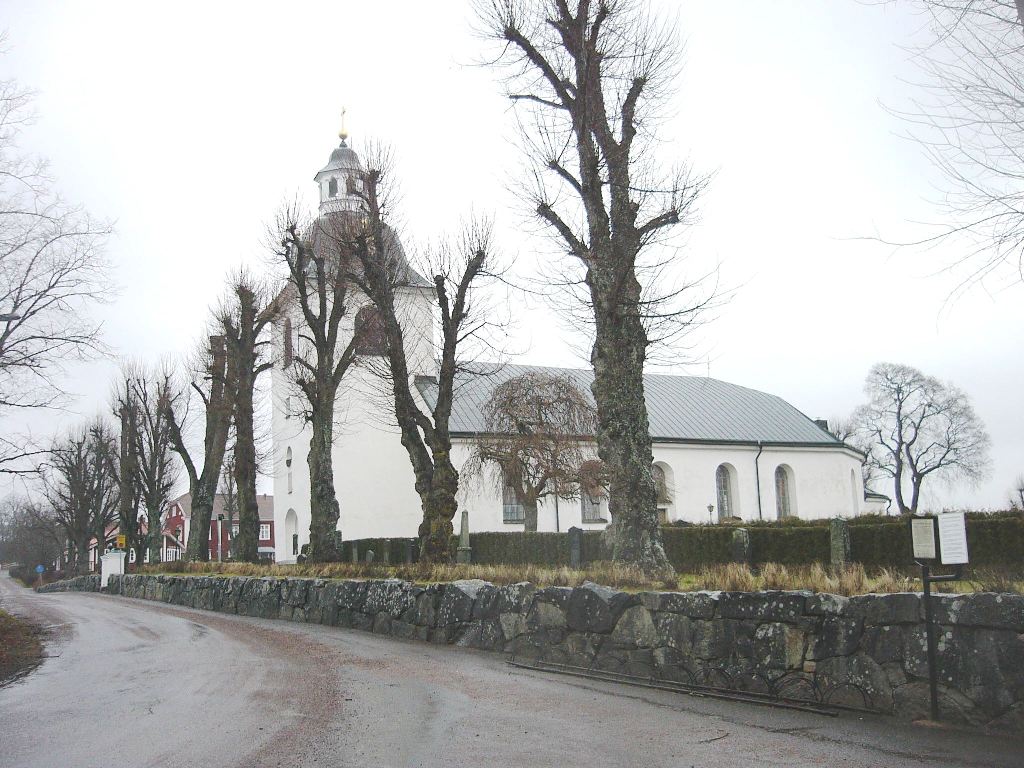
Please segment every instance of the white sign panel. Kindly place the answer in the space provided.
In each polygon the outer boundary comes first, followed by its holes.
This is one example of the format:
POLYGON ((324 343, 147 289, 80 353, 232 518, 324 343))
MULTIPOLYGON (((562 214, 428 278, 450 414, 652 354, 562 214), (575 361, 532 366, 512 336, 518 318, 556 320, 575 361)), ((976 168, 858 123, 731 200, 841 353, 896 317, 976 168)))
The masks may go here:
POLYGON ((929 517, 921 519, 912 519, 911 524, 913 555, 915 559, 936 559, 934 527, 933 519, 929 517))
POLYGON ((941 558, 942 564, 948 565, 968 564, 968 552, 965 516, 961 511, 954 513, 945 513, 938 515, 938 524, 941 558))

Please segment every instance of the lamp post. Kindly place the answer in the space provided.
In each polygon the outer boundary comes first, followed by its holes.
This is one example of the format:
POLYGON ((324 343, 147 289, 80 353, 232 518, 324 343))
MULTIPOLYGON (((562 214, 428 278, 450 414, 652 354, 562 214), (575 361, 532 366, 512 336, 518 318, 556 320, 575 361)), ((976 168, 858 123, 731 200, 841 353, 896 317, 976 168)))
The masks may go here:
POLYGON ((709 514, 709 524, 713 524, 713 517, 714 505, 710 504, 706 506, 709 514))

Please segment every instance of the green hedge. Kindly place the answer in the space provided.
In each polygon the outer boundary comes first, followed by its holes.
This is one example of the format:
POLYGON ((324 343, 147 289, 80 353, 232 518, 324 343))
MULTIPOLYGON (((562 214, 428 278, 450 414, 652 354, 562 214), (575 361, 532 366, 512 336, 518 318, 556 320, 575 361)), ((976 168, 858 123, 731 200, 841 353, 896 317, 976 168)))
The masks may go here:
MULTIPOLYGON (((829 562, 829 529, 827 520, 744 524, 750 535, 754 564, 773 562, 789 565, 802 565, 829 562)), ((471 534, 473 563, 490 564, 569 566, 569 541, 567 533, 481 532, 471 534)), ((867 567, 901 567, 912 565, 909 526, 906 519, 875 517, 850 520, 851 558, 867 567)), ((1024 515, 969 515, 967 522, 971 566, 1024 566, 1024 515)), ((676 570, 687 571, 707 565, 730 562, 733 531, 738 526, 726 525, 665 526, 661 530, 667 557, 676 570)), ((372 548, 377 562, 382 560, 385 541, 389 543, 391 563, 404 563, 407 538, 356 540, 361 561, 372 548)), ((585 531, 583 535, 583 561, 590 562, 612 559, 601 531, 585 531)), ((343 551, 345 560, 349 559, 350 542, 345 542, 343 551)), ((459 539, 452 537, 451 547, 453 556, 459 539)))

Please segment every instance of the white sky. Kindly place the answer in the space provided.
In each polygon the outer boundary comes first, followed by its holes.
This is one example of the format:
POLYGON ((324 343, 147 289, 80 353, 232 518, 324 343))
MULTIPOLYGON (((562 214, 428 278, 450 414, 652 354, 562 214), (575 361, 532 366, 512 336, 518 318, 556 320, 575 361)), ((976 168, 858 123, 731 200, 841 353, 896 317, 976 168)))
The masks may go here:
MULTIPOLYGON (((117 222, 109 250, 122 291, 104 310, 108 340, 120 353, 150 361, 188 351, 232 266, 263 264, 263 229, 282 200, 298 192, 313 200, 312 178, 337 142, 338 113, 346 105, 354 144, 373 137, 394 145, 399 160, 405 245, 413 249, 455 227, 470 210, 496 216, 500 248, 526 270, 535 252, 551 247, 522 227, 523 209, 509 189, 521 167, 512 118, 493 71, 473 66, 484 46, 472 33, 468 1, 391 0, 374 3, 46 2, 3 0, 0 24, 10 35, 4 73, 37 90, 38 121, 25 138, 25 147, 48 156, 65 197, 117 222)), ((914 70, 903 50, 921 24, 902 4, 879 6, 848 0, 664 3, 678 12, 688 51, 672 120, 664 127, 669 152, 717 175, 683 255, 699 267, 720 260, 722 281, 737 291, 699 338, 708 359, 680 368, 778 394, 812 417, 843 416, 861 401, 864 374, 878 360, 908 363, 961 386, 970 394, 993 439, 993 477, 977 489, 955 488, 932 494, 933 505, 1003 506, 1011 483, 1024 469, 1021 340, 1024 289, 994 283, 949 302, 956 278, 938 271, 955 253, 897 251, 856 237, 881 234, 893 240, 913 236, 909 222, 936 219, 928 200, 939 180, 916 145, 898 136, 906 128, 880 105, 902 106, 913 96, 914 70)), ((545 306, 523 301, 513 343, 532 364, 585 365, 570 329, 545 306)), ((76 414, 105 410, 113 363, 72 370, 76 414)), ((40 435, 76 416, 36 416, 31 430, 40 435)))

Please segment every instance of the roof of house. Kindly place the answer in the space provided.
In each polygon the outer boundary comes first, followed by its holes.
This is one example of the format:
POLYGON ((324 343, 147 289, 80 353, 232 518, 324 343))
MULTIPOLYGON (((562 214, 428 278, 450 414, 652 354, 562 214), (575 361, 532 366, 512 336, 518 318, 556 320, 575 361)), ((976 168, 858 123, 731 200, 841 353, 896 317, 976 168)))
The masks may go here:
MULTIPOLYGON (((644 384, 651 436, 657 442, 702 442, 840 447, 844 444, 794 407, 779 397, 719 380, 704 377, 644 374, 644 384)), ((594 374, 591 370, 514 365, 477 365, 472 372, 459 373, 449 430, 454 434, 477 434, 484 431, 483 408, 495 388, 508 379, 527 373, 550 373, 568 376, 593 401, 590 389, 594 374)), ((430 407, 436 402, 437 386, 431 377, 417 377, 416 385, 430 407)))
MULTIPOLYGON (((265 494, 257 494, 257 501, 260 521, 272 522, 274 518, 273 496, 265 494)), ((191 495, 187 492, 172 500, 170 504, 179 504, 186 518, 191 516, 191 495)), ((225 511, 225 496, 218 493, 215 497, 211 520, 216 520, 221 513, 227 517, 225 511)))

